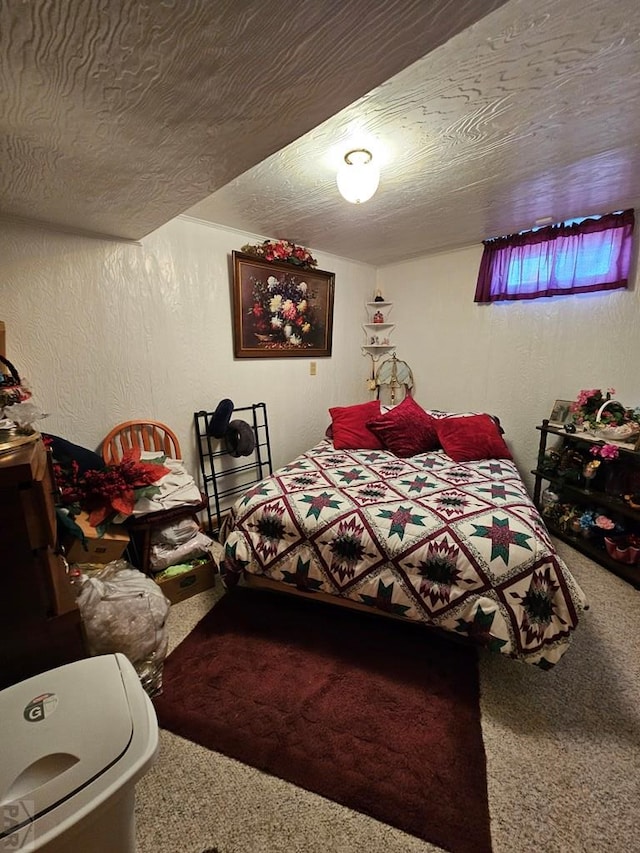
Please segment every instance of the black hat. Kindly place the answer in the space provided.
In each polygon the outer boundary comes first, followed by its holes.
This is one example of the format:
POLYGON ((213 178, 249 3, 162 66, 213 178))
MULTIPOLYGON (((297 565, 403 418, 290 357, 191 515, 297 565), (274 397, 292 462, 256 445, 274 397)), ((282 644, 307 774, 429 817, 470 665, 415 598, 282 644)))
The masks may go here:
POLYGON ((234 420, 229 423, 225 436, 226 446, 230 455, 235 457, 252 455, 255 447, 255 438, 253 429, 248 423, 242 420, 234 420))
POLYGON ((222 438, 225 434, 229 425, 230 418, 234 409, 234 404, 229 398, 224 398, 218 405, 209 423, 208 430, 209 434, 216 438, 222 438))

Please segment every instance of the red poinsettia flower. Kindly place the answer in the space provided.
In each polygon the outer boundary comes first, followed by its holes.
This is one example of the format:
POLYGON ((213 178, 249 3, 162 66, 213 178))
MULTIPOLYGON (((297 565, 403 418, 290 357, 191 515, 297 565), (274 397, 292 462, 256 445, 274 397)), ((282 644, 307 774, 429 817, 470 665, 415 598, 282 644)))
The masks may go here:
POLYGON ((89 523, 96 528, 105 523, 110 516, 117 514, 128 516, 132 514, 137 498, 154 483, 170 472, 169 468, 159 463, 141 461, 141 448, 135 448, 125 453, 121 462, 99 470, 86 472, 84 486, 85 495, 82 502, 89 513, 89 523))
POLYGON ((88 516, 88 522, 92 527, 97 528, 103 525, 107 521, 108 517, 114 514, 112 506, 106 504, 90 512, 88 516))
MULTIPOLYGON (((130 466, 131 475, 139 485, 147 485, 155 482, 170 472, 169 468, 157 462, 145 461, 141 461, 141 450, 138 446, 124 453, 120 466, 130 466)), ((165 455, 158 450, 159 457, 165 455)))

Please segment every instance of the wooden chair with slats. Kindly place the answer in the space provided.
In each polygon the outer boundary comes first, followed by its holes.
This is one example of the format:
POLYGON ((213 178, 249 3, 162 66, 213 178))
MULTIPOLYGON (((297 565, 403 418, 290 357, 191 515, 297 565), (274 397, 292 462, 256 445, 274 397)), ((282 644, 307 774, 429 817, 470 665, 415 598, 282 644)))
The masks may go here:
MULTIPOLYGON (((178 438, 168 426, 160 422, 151 420, 131 420, 115 426, 104 439, 101 446, 102 456, 107 465, 119 463, 126 452, 137 446, 142 451, 157 451, 173 459, 181 459, 181 452, 178 438)), ((139 568, 146 574, 150 574, 151 535, 154 528, 160 525, 174 522, 186 517, 191 517, 199 524, 197 513, 201 512, 207 504, 204 494, 199 505, 187 505, 166 510, 162 510, 129 519, 127 524, 138 558, 139 568)))
POLYGON ((102 455, 106 464, 115 464, 121 461, 124 453, 137 447, 145 451, 160 451, 170 458, 181 459, 181 454, 179 441, 173 431, 163 423, 156 421, 131 420, 120 424, 113 428, 102 442, 102 455))

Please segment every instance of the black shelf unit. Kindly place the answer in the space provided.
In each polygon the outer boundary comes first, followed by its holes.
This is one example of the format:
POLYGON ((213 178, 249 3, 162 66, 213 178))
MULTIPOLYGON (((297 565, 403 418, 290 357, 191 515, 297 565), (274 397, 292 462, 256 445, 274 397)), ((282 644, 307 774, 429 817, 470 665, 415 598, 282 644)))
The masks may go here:
POLYGON ((611 558, 605 550, 597 544, 593 544, 591 540, 572 535, 552 524, 549 520, 545 518, 545 523, 550 533, 573 547, 614 574, 623 579, 640 591, 640 565, 629 565, 611 558))
POLYGON ((250 424, 254 434, 255 448, 249 456, 233 457, 227 450, 224 439, 217 439, 210 434, 210 426, 215 413, 202 410, 194 413, 194 421, 200 464, 202 487, 207 499, 206 511, 208 520, 208 534, 218 537, 223 518, 238 497, 273 472, 266 404, 261 402, 234 408, 231 418, 243 420, 250 424))
MULTIPOLYGON (((566 495, 582 502, 594 502, 600 507, 608 509, 613 513, 640 522, 640 511, 632 508, 624 501, 598 490, 592 489, 588 491, 575 483, 569 482, 560 476, 555 476, 549 472, 536 469, 530 472, 541 480, 545 480, 557 486, 566 495)), ((535 505, 540 505, 539 496, 534 496, 535 505)))
MULTIPOLYGON (((543 480, 552 484, 561 495, 563 502, 573 501, 578 504, 592 504, 607 510, 614 517, 622 518, 634 523, 640 530, 640 510, 632 508, 623 500, 594 488, 586 489, 577 482, 570 482, 562 476, 541 467, 545 456, 548 435, 563 439, 563 443, 603 443, 598 438, 580 433, 567 433, 561 428, 553 427, 547 420, 535 428, 541 432, 538 456, 538 467, 531 472, 535 478, 533 500, 542 513, 541 494, 543 480)), ((603 542, 595 542, 591 539, 582 537, 559 527, 549 518, 543 515, 544 521, 550 533, 573 547, 640 590, 640 563, 630 565, 614 559, 605 550, 603 542)), ((620 443, 612 442, 618 445, 620 453, 619 461, 640 470, 640 453, 629 447, 624 447, 620 443)))

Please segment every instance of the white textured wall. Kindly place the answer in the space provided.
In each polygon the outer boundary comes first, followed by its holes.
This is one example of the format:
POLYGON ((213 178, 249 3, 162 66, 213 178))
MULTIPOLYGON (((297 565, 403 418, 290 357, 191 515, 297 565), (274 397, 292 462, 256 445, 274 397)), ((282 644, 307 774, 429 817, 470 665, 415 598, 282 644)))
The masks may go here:
POLYGON ((223 397, 230 397, 237 406, 264 401, 268 408, 274 464, 281 465, 319 439, 329 422, 328 407, 368 399, 363 382, 366 371, 361 353, 363 302, 371 297, 375 282, 375 268, 315 252, 320 268, 336 272, 333 357, 317 359, 317 376, 310 376, 308 358, 234 360, 232 342, 231 251, 257 239, 179 217, 145 238, 140 245, 93 240, 16 225, 0 224, 0 317, 7 325, 7 353, 33 390, 34 400, 51 415, 38 426, 84 446, 95 449, 112 426, 124 420, 148 417, 168 423, 178 433, 186 462, 193 472, 198 470, 192 413, 201 409, 212 410, 223 397))
POLYGON ((455 410, 488 410, 500 416, 520 470, 526 476, 535 463, 538 436, 534 426, 549 414, 555 398, 572 399, 582 387, 614 387, 624 404, 640 405, 640 381, 636 361, 640 308, 639 290, 477 307, 473 300, 481 246, 387 266, 377 271, 372 267, 317 253, 320 267, 337 273, 332 359, 317 359, 317 377, 309 376, 309 359, 233 360, 230 291, 231 251, 256 238, 179 217, 155 232, 138 245, 94 240, 15 225, 0 224, 0 318, 7 323, 8 355, 32 387, 35 401, 50 414, 41 427, 92 449, 117 422, 147 416, 169 423, 179 435, 188 466, 197 471, 192 412, 215 407, 220 399, 229 396, 238 406, 263 400, 268 406, 274 463, 280 465, 315 442, 329 421, 327 407, 368 399, 364 383, 370 361, 362 357, 364 306, 378 285, 393 302, 394 339, 399 357, 408 361, 415 374, 417 400, 427 407, 455 410))
POLYGON ((574 399, 581 388, 616 388, 616 398, 628 406, 640 404, 640 376, 637 359, 640 321, 640 293, 636 283, 632 290, 480 306, 473 303, 482 245, 379 268, 378 280, 384 296, 394 300, 394 339, 398 346, 397 355, 411 364, 416 380, 416 399, 425 407, 456 411, 488 411, 500 417, 520 471, 530 482, 529 471, 536 463, 539 434, 534 427, 550 414, 554 399, 574 399))

